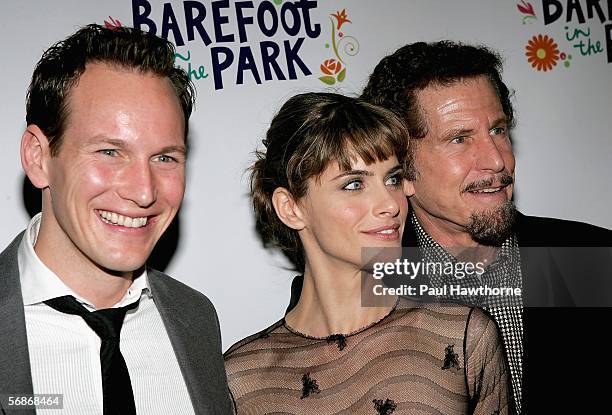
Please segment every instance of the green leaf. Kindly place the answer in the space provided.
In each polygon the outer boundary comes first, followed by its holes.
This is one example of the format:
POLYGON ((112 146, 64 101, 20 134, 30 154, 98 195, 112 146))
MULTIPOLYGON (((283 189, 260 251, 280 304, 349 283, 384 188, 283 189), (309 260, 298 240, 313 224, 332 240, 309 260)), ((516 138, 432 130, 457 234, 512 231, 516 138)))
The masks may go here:
POLYGON ((319 77, 319 80, 328 85, 334 85, 336 81, 334 77, 330 76, 321 76, 323 77, 319 77))
POLYGON ((345 68, 337 75, 338 82, 342 82, 344 79, 346 75, 346 68, 345 68))

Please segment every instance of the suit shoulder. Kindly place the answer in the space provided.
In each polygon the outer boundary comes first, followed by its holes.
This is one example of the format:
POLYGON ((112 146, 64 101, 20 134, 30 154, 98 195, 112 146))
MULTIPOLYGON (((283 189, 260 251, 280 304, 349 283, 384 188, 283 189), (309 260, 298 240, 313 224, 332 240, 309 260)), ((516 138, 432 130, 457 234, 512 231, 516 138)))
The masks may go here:
POLYGON ((530 245, 571 246, 579 245, 588 246, 612 246, 612 230, 597 226, 581 222, 554 218, 520 215, 517 219, 517 232, 520 245, 530 245))
POLYGON ((17 235, 5 249, 0 252, 0 263, 15 262, 17 257, 18 248, 23 238, 25 231, 22 231, 17 235))
POLYGON ((214 307, 212 303, 206 295, 199 291, 194 289, 162 272, 148 267, 147 273, 152 290, 163 290, 166 292, 171 293, 173 297, 180 298, 182 302, 189 304, 195 302, 210 309, 214 310, 214 307))

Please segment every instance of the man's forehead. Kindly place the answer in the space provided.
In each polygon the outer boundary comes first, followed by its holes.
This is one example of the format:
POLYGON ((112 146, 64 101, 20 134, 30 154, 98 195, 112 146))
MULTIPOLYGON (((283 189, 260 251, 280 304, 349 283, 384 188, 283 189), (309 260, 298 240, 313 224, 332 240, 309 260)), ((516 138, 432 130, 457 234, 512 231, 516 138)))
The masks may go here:
MULTIPOLYGON (((135 83, 131 86, 145 85, 149 88, 140 94, 136 88, 126 89, 132 95, 126 97, 125 93, 114 94, 113 86, 104 81, 105 88, 100 88, 93 78, 85 82, 81 82, 76 86, 66 101, 67 108, 63 136, 63 141, 82 149, 92 148, 103 144, 133 152, 178 152, 186 156, 187 150, 184 120, 180 105, 170 85, 165 93, 165 85, 160 88, 148 82, 141 84, 135 83)), ((150 76, 149 80, 156 83, 162 82, 164 78, 153 75, 139 73, 116 68, 111 66, 101 65, 88 74, 93 75, 98 70, 108 70, 119 76, 128 76, 127 81, 135 81, 150 76)), ((118 83, 127 85, 124 79, 118 83)))
POLYGON ((503 116, 503 111, 500 99, 496 89, 488 78, 484 76, 470 78, 460 79, 451 83, 443 84, 433 84, 419 91, 416 96, 418 108, 424 116, 424 120, 429 124, 430 120, 463 111, 475 110, 485 107, 498 109, 500 113, 494 117, 497 118, 503 116))
POLYGON ((420 104, 423 100, 433 96, 442 97, 451 97, 467 91, 471 91, 476 89, 489 90, 499 99, 497 91, 493 83, 487 75, 480 75, 473 77, 468 77, 460 78, 443 82, 435 81, 431 83, 427 86, 417 91, 416 96, 420 104))

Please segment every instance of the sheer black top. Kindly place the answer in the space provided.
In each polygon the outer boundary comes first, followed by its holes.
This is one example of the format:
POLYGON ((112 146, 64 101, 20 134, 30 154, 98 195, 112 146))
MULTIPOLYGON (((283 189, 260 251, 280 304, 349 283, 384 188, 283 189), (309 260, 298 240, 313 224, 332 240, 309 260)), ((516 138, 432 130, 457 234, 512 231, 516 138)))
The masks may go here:
POLYGON ((297 332, 282 319, 268 328, 235 344, 225 353, 226 369, 230 388, 238 415, 273 414, 352 414, 392 415, 409 414, 511 414, 509 395, 508 371, 496 324, 481 310, 457 305, 417 304, 401 298, 389 313, 378 322, 350 334, 316 338, 297 332))

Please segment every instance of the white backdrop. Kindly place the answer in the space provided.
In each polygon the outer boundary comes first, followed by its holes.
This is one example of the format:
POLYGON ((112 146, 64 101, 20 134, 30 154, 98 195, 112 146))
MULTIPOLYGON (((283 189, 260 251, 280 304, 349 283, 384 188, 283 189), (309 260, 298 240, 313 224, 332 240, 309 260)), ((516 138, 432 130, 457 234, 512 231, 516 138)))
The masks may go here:
MULTIPOLYGON (((200 0, 207 13, 203 26, 213 39, 207 47, 195 31, 195 39, 189 42, 182 0, 170 2, 178 30, 186 43, 177 50, 189 60, 200 79, 195 81, 198 89, 197 107, 191 122, 192 153, 189 162, 186 196, 181 213, 179 246, 166 272, 207 294, 218 308, 225 348, 240 338, 262 328, 281 317, 287 303, 292 272, 283 269, 283 258, 263 249, 255 235, 247 192, 246 170, 273 114, 287 98, 295 93, 329 88, 356 96, 379 59, 404 44, 421 40, 429 41, 447 38, 492 46, 506 58, 505 80, 515 91, 518 125, 513 135, 517 162, 517 203, 522 213, 578 220, 612 228, 610 180, 612 176, 612 141, 610 135, 612 99, 612 64, 607 63, 605 26, 610 23, 604 2, 601 18, 596 9, 589 16, 585 0, 581 0, 585 23, 576 10, 568 19, 565 0, 554 1, 548 10, 552 15, 560 4, 563 9, 558 20, 545 25, 545 1, 437 0, 348 0, 320 1, 308 12, 312 25, 320 24, 320 34, 312 39, 306 34, 303 20, 300 32, 292 37, 281 30, 270 39, 280 45, 279 67, 288 78, 283 45, 286 40, 292 48, 304 37, 297 53, 312 74, 307 75, 296 64, 296 79, 265 81, 258 42, 267 39, 256 24, 246 26, 247 42, 239 44, 235 2, 216 2, 220 16, 227 16, 228 23, 219 25, 224 35, 235 34, 234 41, 221 44, 215 37, 211 0, 200 0), (330 87, 318 79, 323 75, 319 66, 327 59, 337 59, 333 52, 332 25, 336 41, 356 39, 360 47, 349 55, 338 52, 346 70, 344 80, 330 87), (549 36, 560 49, 551 70, 537 70, 526 59, 526 45, 536 35, 549 36), (236 54, 234 64, 223 72, 223 89, 214 89, 211 47, 228 47, 236 54), (245 72, 242 86, 235 83, 239 46, 250 46, 263 83, 257 85, 250 71, 245 72), (349 20, 337 30, 338 18, 330 16, 345 9, 349 20)), ((19 141, 25 125, 25 94, 34 65, 45 48, 85 24, 115 20, 132 27, 135 15, 146 10, 132 7, 139 0, 59 0, 55 1, 2 2, 1 8, 0 43, 4 58, 0 70, 1 91, 0 130, 3 140, 2 186, 0 190, 0 243, 4 246, 25 227, 29 219, 22 197, 23 175, 19 160, 19 141)), ((168 8, 163 18, 163 1, 139 2, 151 5, 150 19, 157 25, 157 35, 163 31, 163 20, 173 23, 168 8)), ((255 0, 255 9, 244 8, 243 15, 254 16, 261 1, 255 0)), ((269 2, 279 12, 288 0, 269 2)), ((539 51, 539 59, 547 59, 543 50, 539 51)), ((176 61, 187 68, 187 60, 176 61)))

